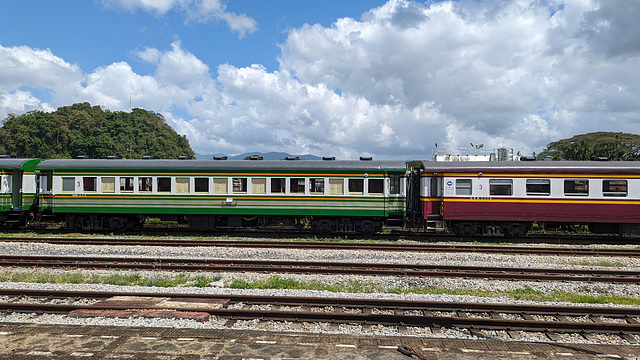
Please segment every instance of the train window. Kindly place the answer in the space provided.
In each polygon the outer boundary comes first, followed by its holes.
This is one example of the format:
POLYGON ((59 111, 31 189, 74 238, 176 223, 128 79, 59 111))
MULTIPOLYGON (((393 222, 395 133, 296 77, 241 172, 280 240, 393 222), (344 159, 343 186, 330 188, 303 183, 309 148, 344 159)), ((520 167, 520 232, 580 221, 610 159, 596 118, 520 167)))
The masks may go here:
POLYGON ((430 190, 429 196, 433 197, 440 196, 440 195, 438 192, 438 180, 440 179, 433 177, 435 178, 430 178, 429 190, 430 190))
POLYGON ((86 192, 95 192, 96 190, 96 186, 97 178, 95 177, 83 177, 83 191, 86 192))
POLYGON ((195 193, 208 193, 209 191, 209 179, 207 178, 195 178, 194 181, 194 187, 195 193))
POLYGON ((513 179, 490 179, 489 181, 490 195, 512 195, 512 189, 513 179))
POLYGON ((456 189, 456 195, 472 195, 472 180, 470 179, 457 179, 455 183, 456 189))
POLYGON ((75 188, 74 183, 75 185, 75 178, 71 177, 63 177, 62 180, 62 192, 73 192, 75 188))
POLYGON ((286 179, 284 178, 272 178, 271 181, 271 186, 270 186, 272 195, 273 194, 278 193, 284 194, 285 193, 286 185, 286 179))
POLYGON ((574 196, 588 196, 588 180, 564 180, 564 191, 565 195, 574 196))
POLYGON ((46 191, 52 191, 53 181, 53 173, 51 172, 49 172, 41 175, 45 176, 44 177, 45 182, 44 187, 46 191))
POLYGON ((349 179, 348 182, 348 193, 351 195, 362 195, 364 192, 364 179, 349 179))
POLYGON ((526 195, 550 195, 550 179, 526 179, 526 195))
POLYGON ((602 188, 603 196, 613 196, 626 197, 628 193, 627 180, 619 180, 603 180, 603 186, 602 188))
POLYGON ((157 192, 171 192, 171 178, 169 177, 161 177, 157 178, 157 192))
POLYGON ((368 179, 368 193, 371 195, 383 195, 384 191, 384 180, 382 179, 368 179))
POLYGON ((266 194, 266 178, 252 178, 251 185, 251 190, 252 194, 266 194))
POLYGON ((332 195, 344 195, 344 179, 329 179, 329 194, 332 195))
POLYGON ((247 192, 247 178, 234 178, 232 179, 233 189, 233 193, 236 194, 246 194, 247 192))
POLYGON ((216 194, 228 194, 228 179, 226 178, 214 178, 213 181, 213 193, 216 194))
POLYGON ((152 190, 152 178, 150 177, 142 177, 138 178, 138 191, 141 192, 151 192, 152 190))
POLYGON ((120 177, 120 192, 133 192, 134 188, 134 178, 132 177, 120 177))
POLYGON ((311 178, 309 179, 310 183, 310 194, 315 195, 323 195, 324 193, 325 183, 325 179, 323 178, 311 178))
POLYGON ((401 175, 395 174, 391 174, 390 176, 389 174, 390 184, 390 194, 401 194, 402 189, 401 188, 401 179, 402 179, 401 175))
POLYGON ((115 177, 102 177, 101 180, 101 189, 102 193, 115 193, 115 177))
POLYGON ((291 178, 290 181, 290 193, 293 194, 304 194, 305 192, 305 179, 303 178, 291 178))
POLYGON ((191 193, 190 192, 190 178, 176 178, 176 193, 185 194, 191 193))

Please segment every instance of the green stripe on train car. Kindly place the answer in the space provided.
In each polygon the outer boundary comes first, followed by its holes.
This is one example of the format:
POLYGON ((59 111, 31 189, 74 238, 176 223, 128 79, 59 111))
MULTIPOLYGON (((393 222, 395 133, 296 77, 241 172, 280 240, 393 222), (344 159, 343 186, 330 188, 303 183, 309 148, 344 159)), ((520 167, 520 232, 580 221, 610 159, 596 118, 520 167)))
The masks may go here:
POLYGON ((69 195, 53 197, 52 211, 55 212, 132 213, 173 214, 177 213, 194 214, 198 213, 207 214, 245 214, 268 215, 314 215, 331 216, 335 215, 346 216, 387 216, 389 211, 394 212, 403 211, 404 201, 397 203, 401 206, 389 207, 384 198, 313 197, 289 197, 279 196, 275 199, 268 196, 261 197, 257 196, 206 196, 190 195, 180 196, 174 195, 160 196, 156 195, 138 196, 122 196, 116 195, 108 196, 103 194, 99 195, 75 196, 69 195))

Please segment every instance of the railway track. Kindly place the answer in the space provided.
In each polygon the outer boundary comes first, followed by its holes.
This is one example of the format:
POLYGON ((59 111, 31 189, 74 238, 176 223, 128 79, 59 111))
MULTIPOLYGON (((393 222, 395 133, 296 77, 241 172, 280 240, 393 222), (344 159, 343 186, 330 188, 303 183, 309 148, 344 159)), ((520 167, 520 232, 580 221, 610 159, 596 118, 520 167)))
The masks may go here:
POLYGON ((360 242, 298 241, 250 240, 185 240, 167 239, 111 238, 65 237, 48 237, 4 236, 0 238, 0 242, 20 242, 79 245, 147 246, 192 247, 229 247, 262 248, 307 249, 352 250, 401 251, 436 253, 437 252, 462 253, 460 252, 536 255, 585 256, 607 256, 640 257, 640 249, 583 248, 579 247, 572 248, 491 245, 460 245, 379 243, 360 242))
MULTIPOLYGON (((189 236, 196 237, 209 236, 282 240, 287 239, 326 239, 331 240, 337 238, 356 240, 402 241, 407 240, 426 243, 451 241, 470 242, 474 241, 491 243, 496 242, 539 244, 587 245, 594 244, 626 245, 633 242, 633 240, 613 235, 597 235, 586 232, 547 231, 531 232, 528 236, 514 238, 494 237, 469 237, 461 238, 449 232, 429 232, 417 229, 391 228, 385 228, 384 233, 368 234, 357 234, 351 233, 322 235, 306 230, 296 230, 292 227, 246 228, 219 228, 214 233, 190 230, 187 225, 167 224, 145 224, 142 229, 118 233, 123 236, 149 236, 164 237, 171 236, 182 237, 189 236)), ((26 233, 46 236, 51 234, 66 235, 75 234, 94 235, 103 234, 112 235, 114 231, 84 230, 73 230, 63 227, 58 228, 42 227, 33 223, 29 227, 26 233)), ((25 234, 25 230, 12 230, 7 229, 6 233, 25 234)))
POLYGON ((7 312, 51 313, 85 317, 90 316, 127 317, 133 314, 137 316, 155 316, 160 308, 166 311, 184 314, 203 313, 227 320, 226 326, 231 326, 239 320, 253 320, 303 323, 308 322, 318 322, 332 324, 358 324, 362 326, 373 326, 378 325, 398 327, 399 331, 408 334, 419 332, 416 328, 428 329, 432 333, 437 333, 444 328, 460 328, 479 335, 483 331, 503 331, 513 338, 519 338, 518 332, 541 332, 554 341, 560 334, 574 334, 592 340, 599 334, 617 335, 633 344, 638 344, 640 337, 640 309, 635 307, 597 307, 467 303, 308 297, 183 294, 136 293, 134 297, 124 292, 90 292, 68 291, 17 290, 2 289, 0 293, 0 311, 7 312))
POLYGON ((450 265, 391 264, 385 263, 364 263, 308 261, 242 260, 217 259, 149 258, 118 257, 38 256, 6 256, 0 256, 0 266, 15 268, 103 269, 116 270, 144 270, 189 271, 274 273, 281 274, 294 273, 299 274, 356 275, 453 278, 496 280, 554 281, 625 284, 640 284, 640 271, 558 269, 489 267, 450 265))

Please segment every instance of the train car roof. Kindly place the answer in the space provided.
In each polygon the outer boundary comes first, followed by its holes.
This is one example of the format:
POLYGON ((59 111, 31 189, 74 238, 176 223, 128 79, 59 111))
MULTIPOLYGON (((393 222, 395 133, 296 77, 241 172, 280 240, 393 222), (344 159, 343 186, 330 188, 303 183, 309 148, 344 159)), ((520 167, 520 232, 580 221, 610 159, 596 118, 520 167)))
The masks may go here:
POLYGON ((42 159, 32 158, 0 158, 0 169, 19 169, 27 171, 34 171, 38 163, 42 161, 42 159))
POLYGON ((403 171, 406 169, 406 162, 393 160, 389 161, 327 160, 178 160, 156 159, 143 160, 135 159, 54 159, 41 162, 37 168, 41 170, 55 169, 173 169, 180 170, 199 169, 203 170, 210 169, 259 169, 322 170, 365 170, 369 171, 378 170, 403 171))
POLYGON ((640 161, 468 161, 439 162, 432 161, 421 163, 425 172, 460 171, 519 171, 523 172, 544 171, 550 172, 571 171, 613 171, 640 172, 640 161))

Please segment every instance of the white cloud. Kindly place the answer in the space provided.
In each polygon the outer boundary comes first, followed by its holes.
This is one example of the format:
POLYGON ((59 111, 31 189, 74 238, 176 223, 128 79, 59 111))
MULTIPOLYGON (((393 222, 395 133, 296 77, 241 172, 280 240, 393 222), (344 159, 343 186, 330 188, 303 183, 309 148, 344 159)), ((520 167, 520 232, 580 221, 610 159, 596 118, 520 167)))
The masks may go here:
POLYGON ((208 23, 212 21, 224 21, 233 32, 237 33, 240 38, 243 38, 246 34, 255 32, 258 28, 257 22, 252 18, 244 14, 238 14, 227 11, 225 3, 221 0, 102 0, 103 4, 108 7, 134 12, 138 9, 160 15, 164 15, 174 9, 185 13, 185 21, 191 21, 199 23, 208 23))
POLYGON ((102 0, 103 4, 110 7, 117 8, 122 8, 128 11, 134 12, 138 9, 143 9, 141 10, 155 12, 160 15, 164 14, 170 10, 175 6, 180 3, 181 0, 102 0))
POLYGON ((212 20, 222 20, 226 22, 232 31, 238 33, 240 38, 244 37, 248 33, 253 33, 259 28, 256 20, 244 14, 234 14, 236 13, 226 11, 226 5, 220 0, 194 0, 191 5, 188 1, 182 5, 186 12, 188 20, 202 23, 206 23, 212 20))
POLYGON ((175 86, 191 93, 200 94, 204 91, 207 81, 211 77, 209 73, 209 67, 192 54, 182 49, 179 42, 173 42, 171 50, 158 57, 155 78, 161 83, 171 86, 175 86))
MULTIPOLYGON (((628 30, 635 40, 639 31, 624 12, 636 14, 640 6, 637 2, 615 7, 595 0, 504 1, 488 3, 472 1, 428 3, 393 0, 364 14, 361 19, 340 18, 330 27, 307 25, 291 30, 282 48, 279 70, 271 72, 259 64, 243 67, 205 63, 177 41, 168 49, 147 48, 137 53, 138 58, 156 67, 152 75, 136 74, 124 61, 102 66, 86 74, 48 51, 22 47, 0 48, 0 115, 39 107, 49 109, 83 100, 115 110, 128 110, 130 104, 162 113, 170 124, 187 136, 196 152, 233 154, 249 151, 282 151, 352 158, 368 154, 378 158, 430 158, 434 142, 442 147, 484 143, 486 148, 509 146, 524 153, 541 150, 548 142, 592 131, 638 132, 640 113, 640 52, 633 39, 614 37, 628 30), (45 101, 29 89, 41 89, 51 94, 51 99, 45 101)), ((187 4, 204 14, 226 11, 220 2, 196 2, 185 0, 157 4, 158 12, 187 4)), ((150 5, 140 1, 127 4, 150 9, 150 5)))
POLYGON ((0 44, 0 83, 0 87, 6 89, 15 89, 21 86, 51 88, 58 87, 61 83, 68 82, 73 82, 81 80, 82 74, 78 66, 70 64, 55 55, 49 50, 42 50, 32 49, 26 46, 14 47, 4 47, 0 44))
POLYGON ((2 110, 3 120, 9 113, 20 114, 29 111, 39 109, 47 111, 55 110, 32 95, 27 91, 16 90, 12 92, 8 92, 4 90, 0 90, 0 109, 2 110))
POLYGON ((26 46, 14 47, 4 47, 0 44, 0 116, 3 120, 8 113, 20 113, 36 109, 50 110, 54 109, 47 100, 41 99, 31 93, 37 90, 54 99, 73 99, 74 91, 80 84, 83 78, 82 72, 77 65, 71 64, 56 56, 49 50, 32 49, 26 46))
MULTIPOLYGON (((329 28, 309 24, 292 31, 282 47, 281 66, 303 82, 341 89, 342 93, 363 96, 375 104, 416 108, 425 103, 434 103, 443 116, 455 119, 455 137, 436 140, 461 144, 476 142, 522 146, 526 152, 542 147, 559 136, 570 136, 592 130, 633 131, 635 125, 628 120, 639 113, 638 84, 633 79, 640 75, 637 36, 616 36, 623 33, 639 34, 640 27, 630 20, 640 9, 639 3, 603 5, 595 1, 529 1, 482 3, 469 1, 422 4, 401 0, 391 0, 386 4, 367 13, 359 20, 349 18, 339 19, 329 28), (534 118, 542 119, 546 129, 533 137, 526 137, 519 128, 534 118), (539 110, 554 108, 554 113, 539 114, 539 110), (601 47, 607 48, 608 54, 601 55, 601 47), (609 126, 612 119, 616 119, 616 127, 609 126)), ((422 129, 433 138, 433 130, 422 129)))

